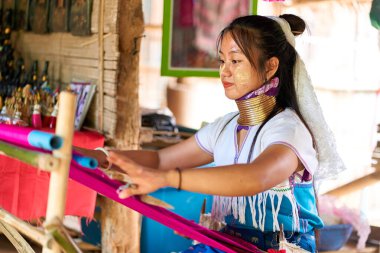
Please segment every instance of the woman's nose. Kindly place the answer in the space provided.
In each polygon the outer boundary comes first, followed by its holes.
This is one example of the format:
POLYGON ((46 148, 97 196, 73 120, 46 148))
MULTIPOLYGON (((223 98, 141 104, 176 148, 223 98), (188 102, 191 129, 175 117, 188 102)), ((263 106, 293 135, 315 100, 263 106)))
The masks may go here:
POLYGON ((220 68, 220 76, 225 77, 231 76, 231 74, 230 67, 228 63, 225 63, 221 65, 220 68))

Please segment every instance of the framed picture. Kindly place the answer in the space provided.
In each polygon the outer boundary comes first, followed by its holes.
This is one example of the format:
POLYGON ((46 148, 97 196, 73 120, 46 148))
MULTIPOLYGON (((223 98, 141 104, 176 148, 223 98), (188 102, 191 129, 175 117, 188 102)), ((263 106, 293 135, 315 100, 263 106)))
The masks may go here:
POLYGON ((50 3, 50 8, 49 27, 49 31, 52 32, 66 32, 70 29, 68 29, 69 25, 69 15, 70 1, 68 0, 51 0, 50 3))
POLYGON ((163 33, 162 44, 161 76, 174 76, 179 77, 192 76, 215 77, 219 77, 217 55, 216 42, 219 32, 235 18, 241 16, 253 14, 257 13, 257 0, 221 0, 217 1, 213 0, 164 0, 164 7, 163 33))
POLYGON ((82 36, 86 36, 91 35, 91 14, 92 10, 93 0, 71 0, 69 20, 69 27, 70 31, 73 35, 82 36))
POLYGON ((27 29, 28 11, 28 0, 15 0, 15 15, 14 13, 15 20, 14 25, 15 25, 14 29, 16 30, 23 29, 27 29))
POLYGON ((76 98, 76 111, 75 118, 74 122, 75 130, 80 130, 82 126, 86 116, 92 100, 96 91, 96 85, 91 83, 92 82, 86 82, 74 81, 70 83, 70 90, 77 95, 76 98))
POLYGON ((48 28, 49 8, 49 0, 29 0, 29 20, 28 20, 31 31, 35 33, 43 34, 48 32, 48 28))

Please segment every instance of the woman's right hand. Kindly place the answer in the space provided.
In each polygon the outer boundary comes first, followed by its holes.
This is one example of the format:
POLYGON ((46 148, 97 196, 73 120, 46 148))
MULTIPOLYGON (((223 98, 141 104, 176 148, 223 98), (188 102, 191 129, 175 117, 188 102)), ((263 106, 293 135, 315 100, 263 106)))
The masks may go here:
POLYGON ((117 166, 126 173, 129 177, 131 181, 128 185, 131 186, 119 192, 119 198, 127 198, 134 195, 141 195, 150 193, 167 186, 173 187, 177 187, 179 183, 179 172, 175 170, 159 170, 152 168, 140 165, 125 156, 116 153, 111 151, 108 160, 112 164, 117 166))

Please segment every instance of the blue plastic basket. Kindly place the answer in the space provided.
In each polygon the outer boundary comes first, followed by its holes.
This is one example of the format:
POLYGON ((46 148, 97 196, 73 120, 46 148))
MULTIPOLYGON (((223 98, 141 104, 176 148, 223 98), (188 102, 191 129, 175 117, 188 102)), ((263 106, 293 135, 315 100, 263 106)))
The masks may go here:
MULTIPOLYGON (((144 216, 142 220, 141 237, 141 253, 164 252, 164 253, 177 252, 187 249, 192 245, 192 240, 175 234, 173 230, 155 221, 144 216)), ((199 219, 201 207, 204 199, 207 199, 206 213, 211 209, 212 201, 212 197, 209 195, 202 194, 184 191, 185 190, 178 191, 172 188, 163 188, 151 194, 150 195, 166 202, 173 206, 174 208, 173 212, 197 223, 199 219)))
POLYGON ((320 236, 318 248, 319 251, 329 251, 338 250, 346 243, 350 236, 353 228, 351 224, 338 224, 336 225, 330 225, 323 227, 320 231, 320 236))

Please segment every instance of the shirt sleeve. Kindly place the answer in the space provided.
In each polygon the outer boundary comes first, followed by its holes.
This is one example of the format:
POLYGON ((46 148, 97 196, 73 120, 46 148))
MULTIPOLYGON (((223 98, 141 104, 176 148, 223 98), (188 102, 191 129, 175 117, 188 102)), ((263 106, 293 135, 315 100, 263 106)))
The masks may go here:
POLYGON ((198 131, 195 135, 197 142, 201 149, 213 156, 214 152, 214 149, 219 136, 226 126, 234 119, 237 114, 236 112, 234 113, 230 113, 224 116, 217 119, 213 122, 205 126, 198 131))
POLYGON ((293 112, 287 117, 280 117, 276 119, 268 122, 268 126, 264 128, 261 140, 261 150, 264 150, 271 145, 276 144, 281 144, 286 146, 292 149, 299 159, 303 164, 306 169, 312 176, 316 170, 318 166, 317 153, 313 146, 313 140, 311 135, 309 131, 297 115, 293 112))

